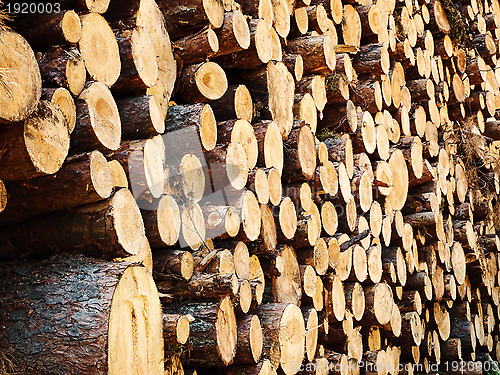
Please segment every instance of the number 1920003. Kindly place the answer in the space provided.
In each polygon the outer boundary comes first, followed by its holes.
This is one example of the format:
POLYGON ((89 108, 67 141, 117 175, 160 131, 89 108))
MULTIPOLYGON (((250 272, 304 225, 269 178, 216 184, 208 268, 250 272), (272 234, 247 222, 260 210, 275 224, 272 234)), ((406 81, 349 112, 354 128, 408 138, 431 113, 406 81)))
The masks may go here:
POLYGON ((21 3, 16 2, 12 3, 6 3, 5 7, 8 13, 19 14, 36 14, 61 13, 61 4, 56 2, 52 3, 48 2, 49 3, 41 3, 43 2, 37 3, 35 2, 31 3, 27 3, 23 2, 21 3))

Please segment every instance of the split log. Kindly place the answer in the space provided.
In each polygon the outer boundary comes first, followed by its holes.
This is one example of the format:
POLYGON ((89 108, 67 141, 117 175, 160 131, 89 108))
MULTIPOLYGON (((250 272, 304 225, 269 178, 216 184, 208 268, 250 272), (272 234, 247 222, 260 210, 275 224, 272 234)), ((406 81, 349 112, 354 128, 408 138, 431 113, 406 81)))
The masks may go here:
POLYGON ((1 273, 3 292, 1 298, 0 319, 3 326, 1 344, 3 354, 15 360, 15 371, 62 374, 74 371, 98 374, 106 374, 125 371, 153 374, 163 374, 164 355, 163 351, 161 306, 153 279, 144 267, 134 266, 128 263, 104 261, 79 256, 75 257, 58 257, 43 261, 33 261, 29 264, 5 263, 1 273), (15 333, 21 329, 26 334, 22 337, 15 333), (132 337, 139 337, 141 341, 134 341, 132 337), (19 291, 19 285, 24 285, 23 291, 19 291), (29 306, 37 306, 36 312, 29 306), (47 327, 45 331, 36 327, 47 327), (68 319, 73 321, 67 326, 68 319))

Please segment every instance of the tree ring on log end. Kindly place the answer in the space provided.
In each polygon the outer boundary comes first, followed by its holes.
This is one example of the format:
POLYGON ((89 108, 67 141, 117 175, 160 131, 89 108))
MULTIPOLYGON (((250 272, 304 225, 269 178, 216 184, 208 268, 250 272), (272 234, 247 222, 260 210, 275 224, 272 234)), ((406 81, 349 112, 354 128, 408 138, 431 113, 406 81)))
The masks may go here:
POLYGON ((236 353, 237 343, 237 326, 236 319, 232 303, 230 297, 226 296, 222 300, 219 305, 217 312, 217 319, 215 324, 215 328, 217 340, 217 349, 221 359, 226 366, 232 362, 236 353))
POLYGON ((146 240, 144 224, 142 218, 139 208, 131 192, 127 189, 121 189, 112 196, 112 212, 114 228, 117 234, 118 240, 124 250, 133 255, 138 253, 145 245, 146 240))
POLYGON ((211 100, 215 100, 221 98, 228 88, 228 84, 225 72, 219 65, 213 62, 208 62, 201 65, 197 70, 195 74, 195 81, 198 89, 203 96, 211 100))
POLYGON ((108 336, 108 374, 112 375, 137 373, 159 375, 164 373, 164 356, 162 326, 162 310, 156 286, 150 273, 143 267, 129 267, 123 274, 114 292, 110 310, 108 336))
POLYGON ((61 167, 69 151, 69 134, 66 120, 63 114, 55 103, 42 100, 37 108, 24 123, 24 130, 23 132, 26 149, 36 171, 45 174, 52 174, 58 171, 61 167))
POLYGON ((33 51, 27 41, 20 35, 12 31, 2 30, 0 33, 0 67, 2 71, 2 84, 0 87, 0 118, 10 121, 21 121, 31 114, 35 110, 41 95, 41 77, 39 68, 33 51))

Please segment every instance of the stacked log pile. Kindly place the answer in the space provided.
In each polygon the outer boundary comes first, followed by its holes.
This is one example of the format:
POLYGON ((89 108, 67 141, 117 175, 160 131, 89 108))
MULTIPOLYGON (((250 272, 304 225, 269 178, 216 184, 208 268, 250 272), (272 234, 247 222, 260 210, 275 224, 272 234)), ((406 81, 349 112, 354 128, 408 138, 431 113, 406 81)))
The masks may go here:
POLYGON ((500 360, 499 196, 500 192, 500 5, 498 0, 451 1, 447 0, 63 0, 58 11, 18 14, 0 32, 0 203, 0 373, 178 374, 189 373, 266 374, 317 374, 478 372, 491 360, 500 360))

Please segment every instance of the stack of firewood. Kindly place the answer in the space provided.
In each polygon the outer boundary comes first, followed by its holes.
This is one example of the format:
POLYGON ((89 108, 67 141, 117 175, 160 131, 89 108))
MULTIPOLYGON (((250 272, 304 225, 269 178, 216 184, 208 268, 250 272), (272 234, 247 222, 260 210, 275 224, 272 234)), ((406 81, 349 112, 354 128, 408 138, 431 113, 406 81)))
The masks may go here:
POLYGON ((480 373, 500 357, 499 191, 500 187, 500 0, 155 0, 61 0, 58 13, 46 4, 33 13, 17 12, 0 33, 0 373, 182 374, 224 371, 228 374, 385 374, 435 372, 480 373))

